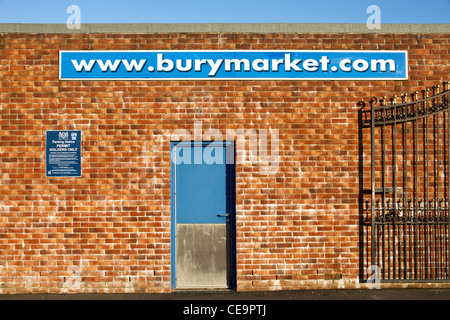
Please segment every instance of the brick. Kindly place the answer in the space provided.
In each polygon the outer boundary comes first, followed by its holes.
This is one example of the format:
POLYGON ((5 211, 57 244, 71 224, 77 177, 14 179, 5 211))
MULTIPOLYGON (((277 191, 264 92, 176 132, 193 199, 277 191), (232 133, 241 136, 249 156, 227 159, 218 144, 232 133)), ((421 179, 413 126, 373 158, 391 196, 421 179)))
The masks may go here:
POLYGON ((150 34, 1 34, 0 101, 0 287, 3 293, 148 292, 170 292, 170 134, 179 127, 193 133, 194 121, 202 120, 203 132, 211 128, 219 129, 224 136, 227 129, 279 129, 280 161, 277 173, 272 176, 261 175, 258 166, 249 162, 236 164, 236 211, 237 291, 276 290, 359 287, 360 260, 359 163, 358 102, 378 97, 412 92, 450 80, 450 36, 446 34, 421 35, 409 34, 275 34, 215 33, 150 34), (409 50, 410 79, 402 81, 233 81, 58 81, 58 50, 89 50, 266 49, 319 50, 324 49, 409 50), (76 179, 50 179, 45 177, 45 131, 74 129, 83 131, 83 176, 76 179), (64 288, 64 279, 74 275, 73 270, 80 270, 81 289, 64 288), (31 281, 22 278, 29 273, 31 281))

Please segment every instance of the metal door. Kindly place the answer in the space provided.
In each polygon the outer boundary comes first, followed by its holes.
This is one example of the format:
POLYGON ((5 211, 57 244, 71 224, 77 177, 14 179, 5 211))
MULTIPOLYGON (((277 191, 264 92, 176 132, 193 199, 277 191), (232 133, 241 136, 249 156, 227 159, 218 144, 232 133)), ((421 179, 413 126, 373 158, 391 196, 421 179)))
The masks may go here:
POLYGON ((171 156, 172 164, 172 288, 229 288, 231 284, 231 256, 232 252, 231 229, 233 218, 233 201, 234 147, 231 143, 221 142, 181 142, 172 144, 171 156))

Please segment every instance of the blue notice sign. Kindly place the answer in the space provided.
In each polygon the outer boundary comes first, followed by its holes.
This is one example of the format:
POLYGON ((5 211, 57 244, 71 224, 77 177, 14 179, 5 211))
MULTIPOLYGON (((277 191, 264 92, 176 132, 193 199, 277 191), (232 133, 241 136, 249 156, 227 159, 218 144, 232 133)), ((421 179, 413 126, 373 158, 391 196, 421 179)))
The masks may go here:
POLYGON ((286 51, 282 50, 268 51, 264 50, 242 51, 237 50, 195 51, 190 50, 172 51, 60 51, 59 78, 63 80, 77 80, 81 79, 104 80, 141 80, 164 79, 168 80, 199 79, 221 79, 262 80, 267 79, 294 80, 298 79, 321 80, 404 80, 408 78, 408 66, 407 51, 319 50, 286 51))
POLYGON ((81 131, 46 131, 46 177, 81 177, 81 131))

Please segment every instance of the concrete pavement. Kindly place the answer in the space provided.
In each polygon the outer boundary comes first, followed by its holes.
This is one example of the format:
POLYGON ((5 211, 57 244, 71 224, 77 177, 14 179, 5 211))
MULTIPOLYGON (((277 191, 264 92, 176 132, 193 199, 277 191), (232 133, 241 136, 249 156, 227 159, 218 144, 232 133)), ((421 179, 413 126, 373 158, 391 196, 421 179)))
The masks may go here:
POLYGON ((145 293, 113 294, 6 294, 0 295, 0 300, 450 300, 450 289, 362 289, 364 290, 356 289, 347 290, 341 289, 339 290, 306 290, 284 291, 247 292, 225 291, 176 291, 169 293, 145 293))

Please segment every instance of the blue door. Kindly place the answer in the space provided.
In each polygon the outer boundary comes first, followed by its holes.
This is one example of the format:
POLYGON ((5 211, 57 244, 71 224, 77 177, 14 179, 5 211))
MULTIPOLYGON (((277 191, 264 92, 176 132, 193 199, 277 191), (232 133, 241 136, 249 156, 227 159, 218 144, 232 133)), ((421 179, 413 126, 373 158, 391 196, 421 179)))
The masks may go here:
POLYGON ((230 142, 195 142, 173 142, 171 146, 172 178, 172 288, 228 288, 232 286, 232 277, 233 251, 234 242, 231 238, 234 233, 232 229, 234 222, 234 144, 230 142))

